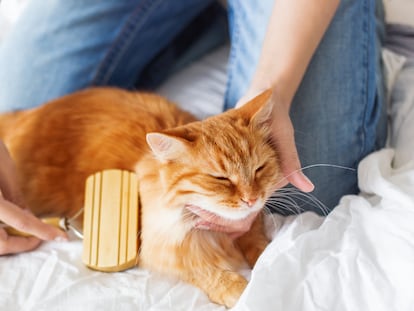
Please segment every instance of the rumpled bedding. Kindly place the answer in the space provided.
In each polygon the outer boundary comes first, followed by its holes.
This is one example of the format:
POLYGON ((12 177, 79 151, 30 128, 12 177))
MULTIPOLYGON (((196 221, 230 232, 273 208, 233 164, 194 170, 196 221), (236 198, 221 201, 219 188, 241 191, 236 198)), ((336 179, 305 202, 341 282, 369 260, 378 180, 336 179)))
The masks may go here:
MULTIPOLYGON (((362 194, 344 196, 337 207, 326 217, 321 217, 309 212, 296 216, 283 217, 271 214, 267 219, 268 231, 273 240, 259 259, 253 271, 243 271, 251 280, 234 310, 275 311, 317 310, 410 311, 414 309, 414 61, 386 49, 383 54, 388 74, 390 129, 390 139, 387 147, 366 157, 358 166, 359 184, 362 194)), ((118 273, 103 273, 89 270, 81 262, 82 242, 73 238, 71 242, 63 243, 53 242, 45 243, 35 251, 14 256, 0 256, 0 310, 63 310, 149 310, 153 311, 182 310, 208 311, 226 309, 210 302, 202 291, 178 280, 137 268, 118 273)), ((217 113, 221 110, 226 78, 224 65, 227 53, 227 46, 218 50, 167 81, 158 91, 201 117, 217 113)))

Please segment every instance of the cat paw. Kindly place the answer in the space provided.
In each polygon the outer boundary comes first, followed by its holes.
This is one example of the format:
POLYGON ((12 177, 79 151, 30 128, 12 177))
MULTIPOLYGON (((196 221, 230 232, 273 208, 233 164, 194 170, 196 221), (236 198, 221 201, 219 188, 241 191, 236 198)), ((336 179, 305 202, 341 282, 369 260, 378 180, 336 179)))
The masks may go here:
POLYGON ((214 302, 225 306, 228 308, 232 308, 236 304, 247 285, 247 280, 239 274, 234 272, 228 271, 224 271, 221 276, 213 290, 210 294, 210 299, 214 302))

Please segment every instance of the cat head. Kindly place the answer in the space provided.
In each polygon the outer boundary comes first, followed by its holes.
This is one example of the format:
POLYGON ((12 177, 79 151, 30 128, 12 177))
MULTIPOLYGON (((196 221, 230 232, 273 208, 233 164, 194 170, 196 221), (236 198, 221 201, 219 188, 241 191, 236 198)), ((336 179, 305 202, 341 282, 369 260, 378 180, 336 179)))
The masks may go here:
POLYGON ((209 118, 208 119, 158 133, 147 133, 147 142, 160 164, 161 179, 167 193, 166 197, 170 198, 168 206, 196 206, 225 219, 234 220, 243 219, 251 213, 262 209, 266 200, 276 188, 277 183, 281 178, 277 154, 271 144, 269 124, 268 123, 272 109, 270 101, 271 91, 266 91, 241 107, 209 118))

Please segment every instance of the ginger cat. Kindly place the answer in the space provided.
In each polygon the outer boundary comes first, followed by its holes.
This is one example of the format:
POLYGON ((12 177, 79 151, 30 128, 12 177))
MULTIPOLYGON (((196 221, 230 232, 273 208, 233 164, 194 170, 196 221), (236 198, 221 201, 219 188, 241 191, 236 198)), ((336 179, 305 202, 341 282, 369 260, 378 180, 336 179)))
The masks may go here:
POLYGON ((248 263, 252 267, 269 242, 265 235, 262 216, 257 217, 249 232, 233 241, 228 234, 193 228, 196 216, 186 208, 191 205, 199 207, 215 215, 231 220, 243 219, 251 213, 261 210, 281 177, 277 155, 270 143, 267 122, 272 107, 268 103, 271 91, 265 92, 242 107, 199 121, 163 98, 154 94, 131 92, 113 88, 94 88, 60 98, 35 109, 7 114, 0 116, 0 136, 8 147, 17 167, 20 181, 26 202, 37 215, 73 215, 83 206, 85 178, 98 171, 113 168, 136 171, 139 179, 142 224, 140 258, 139 266, 175 276, 204 290, 212 301, 230 307, 234 306, 248 282, 237 271, 248 263))

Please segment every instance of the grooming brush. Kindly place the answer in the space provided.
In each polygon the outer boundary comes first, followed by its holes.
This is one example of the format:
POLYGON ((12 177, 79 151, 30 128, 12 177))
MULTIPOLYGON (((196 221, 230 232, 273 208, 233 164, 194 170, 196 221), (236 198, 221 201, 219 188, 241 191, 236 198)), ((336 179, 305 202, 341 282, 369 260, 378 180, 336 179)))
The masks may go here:
MULTIPOLYGON (((109 272, 115 272, 125 270, 136 265, 138 261, 139 239, 139 213, 138 184, 136 175, 128 171, 114 170, 101 171, 90 176, 86 180, 84 208, 71 218, 45 218, 41 220, 66 231, 70 230, 77 236, 83 240, 83 249, 82 260, 85 265, 94 270, 109 272), (83 233, 71 223, 83 212, 83 233)), ((27 236, 29 235, 10 227, 5 227, 7 233, 12 235, 27 236)))
POLYGON ((84 264, 90 268, 96 270, 108 272, 114 272, 124 270, 132 267, 136 265, 138 261, 139 240, 139 216, 138 183, 137 178, 135 174, 127 171, 115 170, 107 170, 95 174, 88 177, 86 183, 84 215, 84 225, 83 254, 82 259, 84 264))

